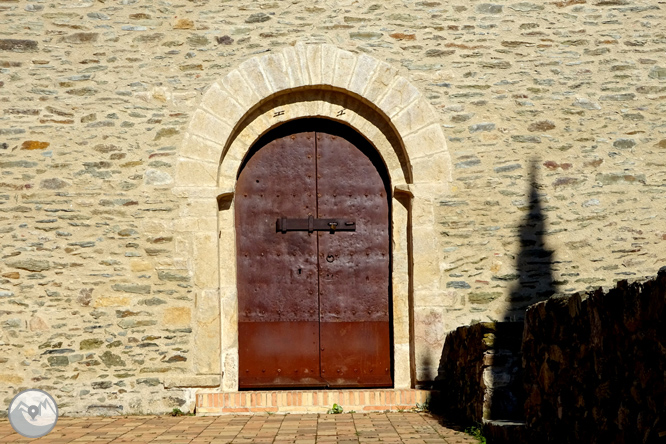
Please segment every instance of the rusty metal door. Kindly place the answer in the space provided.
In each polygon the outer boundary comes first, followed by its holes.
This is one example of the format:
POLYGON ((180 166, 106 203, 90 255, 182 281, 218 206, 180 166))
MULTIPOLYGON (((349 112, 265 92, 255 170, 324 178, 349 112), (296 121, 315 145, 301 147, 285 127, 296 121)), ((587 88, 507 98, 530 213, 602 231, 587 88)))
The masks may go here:
POLYGON ((258 150, 247 162, 239 176, 236 193, 236 211, 239 336, 239 383, 241 388, 391 386, 389 308, 389 212, 387 192, 383 180, 372 161, 346 138, 321 132, 304 132, 276 138, 258 150))

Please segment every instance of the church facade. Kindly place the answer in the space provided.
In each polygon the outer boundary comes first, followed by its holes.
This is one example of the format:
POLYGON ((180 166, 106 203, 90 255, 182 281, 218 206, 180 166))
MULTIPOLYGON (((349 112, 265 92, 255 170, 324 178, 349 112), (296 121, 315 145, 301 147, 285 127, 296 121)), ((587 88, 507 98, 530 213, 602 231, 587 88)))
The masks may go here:
POLYGON ((655 1, 469 2, 214 2, 202 1, 96 3, 89 1, 58 4, 0 1, 4 26, 0 41, 0 391, 7 402, 23 388, 41 388, 53 394, 65 414, 160 413, 176 408, 192 411, 199 390, 233 393, 247 389, 383 387, 401 389, 427 386, 436 378, 446 332, 479 321, 522 320, 527 306, 558 293, 572 293, 654 274, 664 263, 664 173, 666 81, 664 7, 655 1))

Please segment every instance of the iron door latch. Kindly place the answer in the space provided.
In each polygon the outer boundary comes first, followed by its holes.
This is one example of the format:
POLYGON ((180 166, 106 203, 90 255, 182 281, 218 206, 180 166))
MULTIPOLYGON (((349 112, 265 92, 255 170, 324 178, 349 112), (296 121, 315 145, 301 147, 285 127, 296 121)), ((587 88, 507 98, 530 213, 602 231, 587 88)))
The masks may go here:
POLYGON ((356 231, 356 225, 355 221, 341 221, 337 219, 321 219, 310 216, 307 218, 298 219, 294 218, 286 218, 282 217, 277 219, 276 224, 276 231, 284 233, 288 231, 307 231, 311 233, 314 231, 328 231, 332 232, 339 231, 356 231))

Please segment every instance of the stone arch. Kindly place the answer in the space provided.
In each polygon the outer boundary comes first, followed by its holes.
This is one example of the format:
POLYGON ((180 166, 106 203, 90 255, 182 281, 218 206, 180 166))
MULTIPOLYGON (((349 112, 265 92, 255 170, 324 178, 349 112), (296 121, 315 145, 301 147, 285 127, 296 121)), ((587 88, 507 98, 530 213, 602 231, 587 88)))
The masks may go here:
POLYGON ((298 45, 279 52, 249 59, 210 87, 192 118, 180 149, 173 192, 184 199, 175 231, 180 241, 179 245, 196 287, 194 372, 197 376, 190 380, 190 386, 202 385, 196 381, 210 381, 223 372, 222 391, 237 391, 237 325, 234 215, 232 202, 236 178, 244 156, 259 137, 284 122, 305 117, 320 117, 339 121, 353 128, 373 144, 388 167, 393 193, 393 303, 395 379, 396 388, 410 387, 414 379, 414 348, 411 324, 410 301, 416 294, 423 299, 439 292, 439 265, 433 240, 436 236, 433 205, 448 192, 451 180, 451 163, 444 135, 436 112, 415 87, 388 64, 366 55, 357 55, 330 45, 298 45))

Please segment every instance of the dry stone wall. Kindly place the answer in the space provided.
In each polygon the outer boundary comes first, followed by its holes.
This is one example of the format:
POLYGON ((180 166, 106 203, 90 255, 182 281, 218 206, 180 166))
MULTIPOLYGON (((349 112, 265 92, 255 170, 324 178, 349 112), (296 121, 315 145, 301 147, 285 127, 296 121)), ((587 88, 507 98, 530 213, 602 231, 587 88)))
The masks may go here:
POLYGON ((666 331, 663 325, 663 317, 666 310, 666 268, 657 278, 641 283, 619 282, 616 287, 606 293, 600 289, 594 292, 554 298, 532 306, 527 312, 523 348, 526 399, 525 410, 529 442, 560 443, 657 443, 662 440, 666 426, 666 389, 665 385, 666 363, 666 331))
POLYGON ((521 351, 523 328, 523 322, 504 322, 496 323, 486 322, 458 328, 447 335, 439 364, 438 375, 433 386, 435 391, 430 403, 431 410, 445 414, 447 418, 455 418, 463 423, 478 425, 487 420, 524 420, 523 412, 524 396, 521 351))
POLYGON ((434 213, 417 217, 433 218, 438 235, 427 248, 438 273, 429 277, 443 291, 413 300, 417 380, 434 379, 446 332, 475 320, 521 319, 526 306, 553 293, 582 291, 605 282, 655 273, 664 261, 666 236, 663 207, 666 81, 664 7, 659 1, 588 0, 542 2, 418 1, 357 2, 348 0, 279 2, 90 0, 44 1, 0 0, 0 305, 0 393, 6 402, 19 390, 38 384, 53 393, 65 413, 160 411, 191 407, 191 391, 171 387, 168 379, 194 373, 195 298, 202 297, 190 271, 203 247, 175 234, 192 230, 187 221, 199 211, 173 192, 176 160, 186 129, 203 94, 218 79, 247 59, 299 43, 325 43, 387 62, 419 89, 439 114, 453 164, 451 192, 440 199, 434 213))

